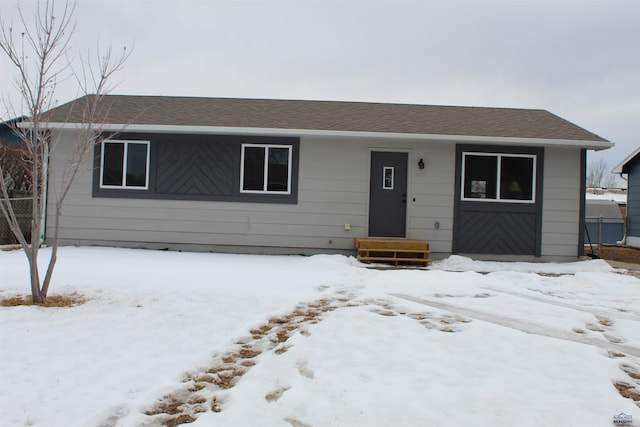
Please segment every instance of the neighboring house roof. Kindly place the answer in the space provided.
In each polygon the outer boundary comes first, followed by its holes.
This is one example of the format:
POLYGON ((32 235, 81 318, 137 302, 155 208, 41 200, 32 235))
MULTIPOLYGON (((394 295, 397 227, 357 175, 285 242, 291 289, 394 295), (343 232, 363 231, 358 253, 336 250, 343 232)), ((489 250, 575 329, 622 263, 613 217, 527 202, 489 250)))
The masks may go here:
POLYGON ((0 145, 5 144, 17 145, 21 143, 22 140, 15 130, 16 123, 18 123, 24 120, 24 117, 19 117, 17 118, 11 119, 0 123, 0 145))
MULTIPOLYGON (((376 134, 450 136, 463 137, 515 138, 590 142, 589 148, 609 148, 612 144, 603 138, 584 129, 545 110, 500 108, 441 106, 352 102, 252 99, 108 95, 102 100, 102 108, 105 113, 105 123, 124 126, 130 129, 146 129, 163 128, 168 131, 177 131, 181 128, 215 128, 220 129, 239 128, 248 130, 275 129, 291 134, 295 131, 309 131, 376 134)), ((52 110, 50 118, 51 128, 82 122, 82 108, 86 100, 80 98, 52 110)))
POLYGON ((622 174, 627 173, 629 164, 634 161, 636 157, 640 156, 640 147, 639 147, 612 170, 612 173, 617 174, 622 174))
POLYGON ((603 221, 609 223, 624 223, 624 220, 618 204, 612 201, 602 200, 591 200, 587 199, 586 203, 585 218, 598 218, 602 217, 603 221))

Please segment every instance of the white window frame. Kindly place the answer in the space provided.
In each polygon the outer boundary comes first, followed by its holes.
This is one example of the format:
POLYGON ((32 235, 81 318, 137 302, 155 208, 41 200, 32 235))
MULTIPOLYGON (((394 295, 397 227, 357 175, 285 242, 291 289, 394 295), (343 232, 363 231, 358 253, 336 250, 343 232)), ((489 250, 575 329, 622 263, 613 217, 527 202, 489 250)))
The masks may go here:
POLYGON ((292 170, 293 167, 292 162, 293 145, 271 144, 241 144, 240 177, 240 193, 247 194, 280 194, 291 195, 292 170), (264 163, 263 190, 245 190, 244 187, 245 150, 247 147, 256 147, 265 149, 264 163), (287 191, 281 191, 267 190, 268 183, 269 161, 268 151, 272 148, 283 148, 288 150, 288 166, 287 187, 287 191))
POLYGON ((138 140, 117 140, 111 139, 102 141, 101 146, 100 180, 100 188, 109 189, 145 190, 149 189, 150 152, 150 141, 138 140), (104 157, 105 144, 109 143, 124 144, 123 159, 122 158, 123 168, 122 185, 106 185, 103 183, 104 175, 104 157), (126 181, 128 154, 128 148, 129 144, 142 144, 146 145, 145 186, 127 186, 126 181))
POLYGON ((394 189, 395 177, 395 167, 384 166, 383 169, 382 184, 382 188, 385 190, 392 190, 394 189), (386 172, 390 170, 391 172, 391 185, 389 186, 387 185, 386 178, 386 172))
POLYGON ((537 155, 533 154, 490 153, 484 152, 476 152, 471 151, 462 153, 461 180, 461 186, 460 188, 462 201, 500 203, 536 204, 536 191, 537 155), (480 198, 469 198, 465 197, 466 167, 466 155, 473 156, 485 156, 497 158, 496 195, 496 199, 480 198), (500 190, 501 180, 501 168, 502 164, 501 160, 505 157, 518 158, 529 158, 533 159, 532 172, 532 192, 530 200, 512 199, 502 199, 500 190))

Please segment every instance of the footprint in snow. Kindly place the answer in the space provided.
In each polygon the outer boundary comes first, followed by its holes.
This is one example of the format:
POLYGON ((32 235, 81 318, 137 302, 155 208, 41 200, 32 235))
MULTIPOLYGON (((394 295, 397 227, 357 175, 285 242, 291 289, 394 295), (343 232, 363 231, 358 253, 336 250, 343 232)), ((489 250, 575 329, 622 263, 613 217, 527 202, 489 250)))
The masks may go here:
POLYGON ((282 420, 290 424, 291 424, 292 427, 312 427, 308 424, 304 423, 299 420, 295 418, 287 417, 289 418, 285 418, 282 420))
POLYGON ((117 425, 118 421, 129 413, 129 411, 125 406, 121 406, 113 409, 113 413, 98 426, 101 427, 113 427, 117 425))
POLYGON ((601 325, 606 327, 610 327, 614 325, 614 321, 604 316, 597 315, 594 317, 596 317, 598 321, 601 325))
POLYGON ((308 366, 308 362, 305 360, 298 360, 296 363, 296 369, 297 367, 299 373, 303 376, 310 379, 314 378, 314 371, 309 368, 308 366))
POLYGON ((292 387, 288 386, 284 386, 276 389, 266 394, 265 398, 268 402, 272 402, 276 401, 283 395, 285 391, 289 390, 292 387))
POLYGON ((610 342, 618 344, 618 343, 622 343, 626 342, 626 340, 622 338, 617 337, 604 333, 603 332, 603 336, 610 342))

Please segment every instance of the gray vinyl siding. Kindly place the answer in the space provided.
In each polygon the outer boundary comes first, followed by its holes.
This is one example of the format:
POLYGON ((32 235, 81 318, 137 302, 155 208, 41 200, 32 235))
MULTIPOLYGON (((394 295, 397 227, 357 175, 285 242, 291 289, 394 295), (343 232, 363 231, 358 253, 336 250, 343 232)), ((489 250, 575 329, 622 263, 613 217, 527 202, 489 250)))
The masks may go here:
POLYGON ((542 255, 548 257, 574 259, 577 255, 580 237, 580 205, 581 201, 580 178, 580 148, 546 147, 543 192, 542 255))
POLYGON ((455 144, 447 143, 426 145, 417 141, 409 158, 409 194, 407 198, 408 208, 408 227, 407 238, 425 240, 430 243, 430 247, 436 258, 441 254, 449 254, 452 250, 453 220, 454 192, 454 175, 452 171, 455 164, 455 144), (424 159, 425 169, 420 170, 416 165, 420 159, 424 159), (435 222, 439 222, 439 229, 435 228, 435 222))
MULTIPOLYGON (((65 202, 60 236, 62 244, 69 244, 181 249, 228 252, 305 254, 327 252, 354 253, 353 237, 368 237, 369 183, 370 151, 390 149, 408 152, 407 238, 429 241, 435 258, 451 254, 453 229, 455 145, 448 141, 439 142, 416 140, 393 141, 385 138, 375 139, 347 137, 305 136, 300 139, 297 202, 292 204, 204 200, 179 200, 107 197, 93 197, 93 159, 87 159, 65 202), (422 157, 426 169, 419 170, 417 163, 422 157), (345 230, 345 224, 350 224, 351 230, 345 230)), ((568 257, 575 254, 578 235, 578 195, 579 179, 573 167, 579 168, 579 149, 546 148, 545 152, 544 207, 542 234, 542 256, 568 257)), ((70 154, 72 136, 66 131, 52 156, 47 225, 47 237, 52 235, 53 202, 63 167, 63 159, 70 154)))
MULTIPOLYGON (((407 238, 430 240, 434 252, 448 253, 451 249, 453 182, 449 165, 453 163, 454 148, 446 143, 437 143, 424 147, 422 141, 403 141, 401 145, 387 141, 356 138, 304 137, 300 143, 298 198, 296 204, 285 204, 106 197, 91 197, 94 184, 91 161, 87 160, 65 203, 60 242, 64 244, 98 244, 118 246, 178 248, 197 245, 204 250, 239 250, 249 252, 274 252, 274 247, 283 253, 348 252, 353 251, 353 238, 367 236, 368 213, 369 157, 371 151, 394 145, 394 149, 409 152, 409 185, 407 225, 407 238), (422 157, 427 165, 424 170, 419 170, 416 163, 422 157), (439 229, 435 229, 435 221, 440 223, 439 229), (345 224, 350 224, 350 230, 345 230, 345 224)), ((67 154, 69 137, 63 135, 62 142, 52 159, 52 172, 61 171, 59 160, 67 154)), ((53 232, 49 221, 47 235, 53 232)), ((59 176, 54 172, 52 182, 59 176)), ((49 213, 55 212, 50 204, 49 213)))
POLYGON ((629 164, 627 171, 628 171, 628 188, 627 219, 627 236, 640 237, 640 156, 636 156, 629 164))

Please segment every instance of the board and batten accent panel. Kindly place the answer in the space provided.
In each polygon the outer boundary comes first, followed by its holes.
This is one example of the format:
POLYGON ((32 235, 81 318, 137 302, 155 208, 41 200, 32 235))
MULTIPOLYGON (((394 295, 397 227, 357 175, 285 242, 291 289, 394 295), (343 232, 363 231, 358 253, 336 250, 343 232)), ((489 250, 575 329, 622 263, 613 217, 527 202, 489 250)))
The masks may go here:
POLYGON ((482 211, 466 211, 460 213, 459 220, 460 224, 457 232, 465 238, 464 251, 470 253, 485 253, 503 255, 518 255, 523 254, 528 255, 535 254, 536 248, 536 225, 537 215, 533 213, 482 211), (493 230, 487 234, 486 230, 493 230))
MULTIPOLYGON (((456 147, 456 177, 455 192, 456 204, 453 252, 458 253, 479 255, 530 256, 541 256, 541 245, 542 187, 546 157, 544 147, 521 147, 494 145, 465 145, 461 144, 456 147), (462 201, 463 157, 465 153, 485 153, 499 155, 514 155, 535 156, 535 193, 530 201, 486 199, 480 198, 462 201)), ((501 180, 496 171, 497 183, 501 180)), ((500 167, 496 160, 495 167, 500 167)))
POLYGON ((196 195, 220 195, 229 196, 233 194, 232 190, 234 183, 234 162, 238 160, 234 149, 236 144, 225 142, 217 142, 213 144, 200 140, 173 141, 165 138, 157 141, 157 152, 155 176, 156 184, 156 193, 163 194, 196 195), (176 159, 182 159, 178 163, 176 159))
POLYGON ((114 140, 144 141, 149 143, 149 177, 148 188, 143 190, 132 188, 107 188, 99 185, 100 179, 100 146, 95 146, 93 197, 111 197, 115 198, 188 200, 262 203, 275 203, 296 204, 297 196, 299 145, 299 138, 292 137, 192 134, 167 134, 143 132, 128 132, 115 135, 114 140), (240 190, 242 144, 250 144, 257 147, 263 145, 280 145, 290 148, 290 163, 286 176, 290 178, 290 187, 284 192, 270 192, 269 194, 259 191, 244 192, 240 190))
POLYGON ((580 184, 580 148, 547 147, 545 158, 543 197, 542 250, 543 257, 568 260, 576 258, 580 232, 580 220, 579 216, 581 195, 580 184))

